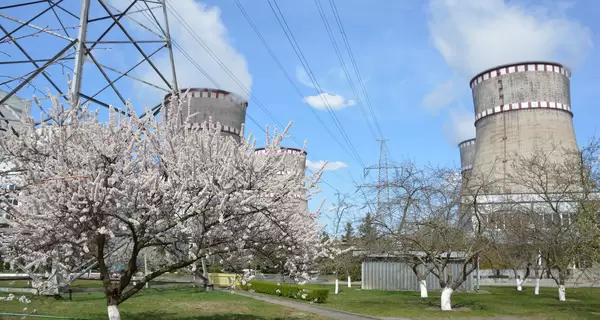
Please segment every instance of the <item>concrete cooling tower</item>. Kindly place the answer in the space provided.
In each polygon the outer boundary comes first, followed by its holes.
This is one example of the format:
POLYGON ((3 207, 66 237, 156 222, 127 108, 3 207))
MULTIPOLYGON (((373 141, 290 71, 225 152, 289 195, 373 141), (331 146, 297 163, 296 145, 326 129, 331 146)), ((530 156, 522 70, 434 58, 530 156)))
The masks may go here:
MULTIPOLYGON (((529 192, 511 184, 506 177, 511 171, 510 158, 516 155, 521 156, 531 155, 536 149, 545 153, 554 150, 552 161, 561 161, 565 156, 560 150, 577 150, 577 145, 572 120, 573 115, 570 98, 570 71, 560 64, 545 62, 524 62, 496 67, 482 72, 473 78, 470 83, 472 90, 475 113, 476 140, 472 173, 479 179, 485 175, 488 184, 487 193, 525 193, 529 192)), ((469 158, 468 152, 464 152, 465 160, 469 158)), ((463 158, 463 149, 461 149, 461 163, 463 158)))
MULTIPOLYGON (((218 89, 200 88, 189 88, 180 90, 182 103, 181 117, 184 119, 188 116, 188 110, 192 115, 191 123, 201 125, 212 117, 213 124, 215 128, 218 122, 221 126, 221 130, 225 135, 234 137, 237 141, 241 140, 240 136, 242 124, 245 122, 246 112, 248 102, 239 96, 230 92, 218 89)), ((171 92, 164 97, 165 103, 168 103, 171 96, 171 92)))
POLYGON ((472 139, 466 140, 458 144, 459 149, 460 153, 461 169, 461 174, 464 179, 469 179, 471 174, 475 157, 475 143, 476 139, 472 139))
MULTIPOLYGON (((287 158, 283 170, 278 174, 284 175, 289 174, 293 174, 299 172, 303 172, 302 177, 306 171, 306 164, 307 152, 300 149, 293 148, 281 147, 279 151, 282 157, 287 158), (287 157, 286 155, 292 155, 287 157)), ((298 208, 299 212, 308 212, 308 202, 305 195, 296 195, 299 200, 298 203, 298 208)), ((259 155, 263 155, 267 153, 267 150, 264 148, 255 148, 255 154, 259 155)), ((301 180, 299 183, 303 183, 301 180)))

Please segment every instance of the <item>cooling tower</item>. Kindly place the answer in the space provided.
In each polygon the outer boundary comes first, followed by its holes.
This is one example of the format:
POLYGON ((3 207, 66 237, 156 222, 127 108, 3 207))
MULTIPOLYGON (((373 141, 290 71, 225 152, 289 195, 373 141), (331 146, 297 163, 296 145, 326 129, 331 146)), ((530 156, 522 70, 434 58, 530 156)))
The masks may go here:
POLYGON ((512 174, 510 160, 514 156, 527 156, 538 150, 547 154, 553 150, 551 161, 561 161, 564 157, 564 153, 560 151, 578 149, 573 126, 570 93, 570 71, 560 64, 544 62, 526 62, 500 66, 481 72, 469 82, 472 89, 475 113, 476 140, 472 173, 475 180, 486 184, 486 193, 504 194, 509 193, 525 193, 529 192, 513 185, 506 178, 512 174))
POLYGON ((469 179, 471 174, 475 157, 475 143, 476 139, 474 138, 472 139, 466 140, 458 144, 458 147, 460 152, 461 170, 461 174, 464 179, 469 179))
MULTIPOLYGON (((26 112, 31 103, 15 95, 13 95, 5 102, 0 106, 0 135, 7 131, 12 127, 16 130, 22 129, 22 122, 29 116, 26 112)), ((0 98, 5 97, 8 93, 4 90, 0 90, 0 98)))
MULTIPOLYGON (((201 125, 211 117, 215 128, 218 122, 221 126, 221 130, 225 135, 234 137, 236 141, 240 141, 241 126, 245 122, 246 112, 248 102, 237 95, 227 91, 217 89, 201 88, 189 88, 180 90, 182 103, 181 115, 184 120, 189 114, 196 114, 190 118, 192 123, 201 125)), ((168 93, 163 100, 168 103, 172 93, 168 93)))
MULTIPOLYGON (((286 163, 283 169, 279 174, 283 175, 288 174, 294 174, 298 172, 303 172, 302 176, 303 178, 306 171, 306 164, 307 152, 299 149, 293 148, 281 147, 279 151, 284 158, 287 155, 293 155, 290 157, 286 157, 286 163)), ((299 199, 298 206, 298 210, 301 212, 308 212, 308 202, 305 195, 295 195, 299 199)), ((255 148, 255 154, 261 155, 266 153, 268 151, 264 148, 255 148)), ((298 181, 298 183, 303 183, 303 181, 298 181)))

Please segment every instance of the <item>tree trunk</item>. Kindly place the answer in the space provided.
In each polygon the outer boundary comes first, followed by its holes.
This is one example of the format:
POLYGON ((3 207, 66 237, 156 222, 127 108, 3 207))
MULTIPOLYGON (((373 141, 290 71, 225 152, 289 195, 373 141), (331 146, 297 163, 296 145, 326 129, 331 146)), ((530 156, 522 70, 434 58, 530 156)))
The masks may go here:
POLYGON ((114 290, 107 295, 107 299, 108 319, 111 320, 119 320, 121 319, 120 314, 118 307, 119 296, 116 290, 114 290))
POLYGON ((517 291, 522 291, 522 286, 523 280, 522 280, 519 278, 517 278, 516 281, 517 287, 517 291))
POLYGON ((111 320, 119 320, 121 319, 118 307, 117 305, 108 305, 108 319, 111 320))
POLYGON ((445 287, 442 289, 441 298, 441 310, 444 311, 450 311, 452 310, 451 301, 451 296, 453 292, 453 289, 449 287, 445 287))
POLYGON ((565 292, 565 286, 566 272, 561 269, 559 269, 559 283, 558 289, 559 297, 559 301, 566 301, 565 292))
POLYGON ((539 295, 540 287, 540 279, 538 278, 536 278, 536 283, 535 287, 534 292, 535 295, 539 295))
POLYGON ((420 288, 421 298, 426 298, 428 297, 428 293, 426 284, 426 280, 425 279, 421 279, 420 282, 420 288))
POLYGON ((351 288, 351 276, 348 276, 348 288, 351 288))
POLYGON ((566 301, 565 290, 565 286, 566 285, 562 284, 560 286, 559 284, 558 291, 559 297, 559 301, 566 301))

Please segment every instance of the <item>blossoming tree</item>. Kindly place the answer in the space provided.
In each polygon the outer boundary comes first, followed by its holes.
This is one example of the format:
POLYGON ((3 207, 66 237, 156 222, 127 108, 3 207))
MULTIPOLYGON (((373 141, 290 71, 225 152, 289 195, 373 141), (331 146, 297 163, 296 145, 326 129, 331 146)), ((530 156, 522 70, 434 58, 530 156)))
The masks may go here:
POLYGON ((136 117, 134 109, 128 106, 129 117, 121 117, 112 109, 108 121, 101 121, 98 114, 90 111, 85 107, 66 110, 56 103, 50 112, 52 122, 36 128, 32 118, 27 119, 23 129, 2 139, 0 143, 3 161, 15 164, 15 168, 23 172, 21 188, 13 195, 19 202, 18 206, 9 205, 10 224, 14 231, 3 236, 3 256, 29 272, 51 264, 63 277, 55 277, 58 287, 64 286, 76 277, 84 265, 93 264, 99 269, 107 302, 109 319, 120 319, 118 306, 142 289, 147 282, 165 273, 190 266, 204 257, 219 256, 223 259, 250 258, 275 244, 280 255, 284 255, 286 268, 294 273, 301 274, 311 266, 312 261, 325 254, 315 213, 297 211, 298 195, 310 195, 316 188, 322 170, 308 177, 302 172, 277 177, 293 154, 282 156, 277 152, 289 126, 281 133, 267 134, 267 153, 257 157, 254 153, 254 140, 251 136, 241 144, 221 135, 212 122, 204 125, 204 129, 181 118, 180 106, 174 102, 168 107, 168 117, 136 117), (155 267, 151 273, 139 276, 138 262, 143 254, 153 254, 155 267), (111 280, 111 263, 116 257, 124 262, 124 269, 118 281, 111 280))

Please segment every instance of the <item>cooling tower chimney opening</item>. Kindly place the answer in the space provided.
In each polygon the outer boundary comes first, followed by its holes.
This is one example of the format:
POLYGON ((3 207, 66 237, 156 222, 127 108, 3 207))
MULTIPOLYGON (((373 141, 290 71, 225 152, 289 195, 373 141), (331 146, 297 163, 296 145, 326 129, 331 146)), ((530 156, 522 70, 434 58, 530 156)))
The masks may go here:
MULTIPOLYGON (((472 173, 478 177, 487 176, 489 181, 481 183, 492 183, 489 190, 494 193, 528 192, 511 185, 506 176, 511 174, 510 158, 515 155, 526 156, 537 150, 548 153, 558 147, 569 149, 578 148, 573 127, 570 94, 570 71, 560 64, 548 62, 524 62, 495 67, 482 72, 472 79, 470 83, 472 90, 475 113, 476 140, 472 173)), ((560 152, 555 152, 554 161, 560 161, 563 157, 560 152)))

